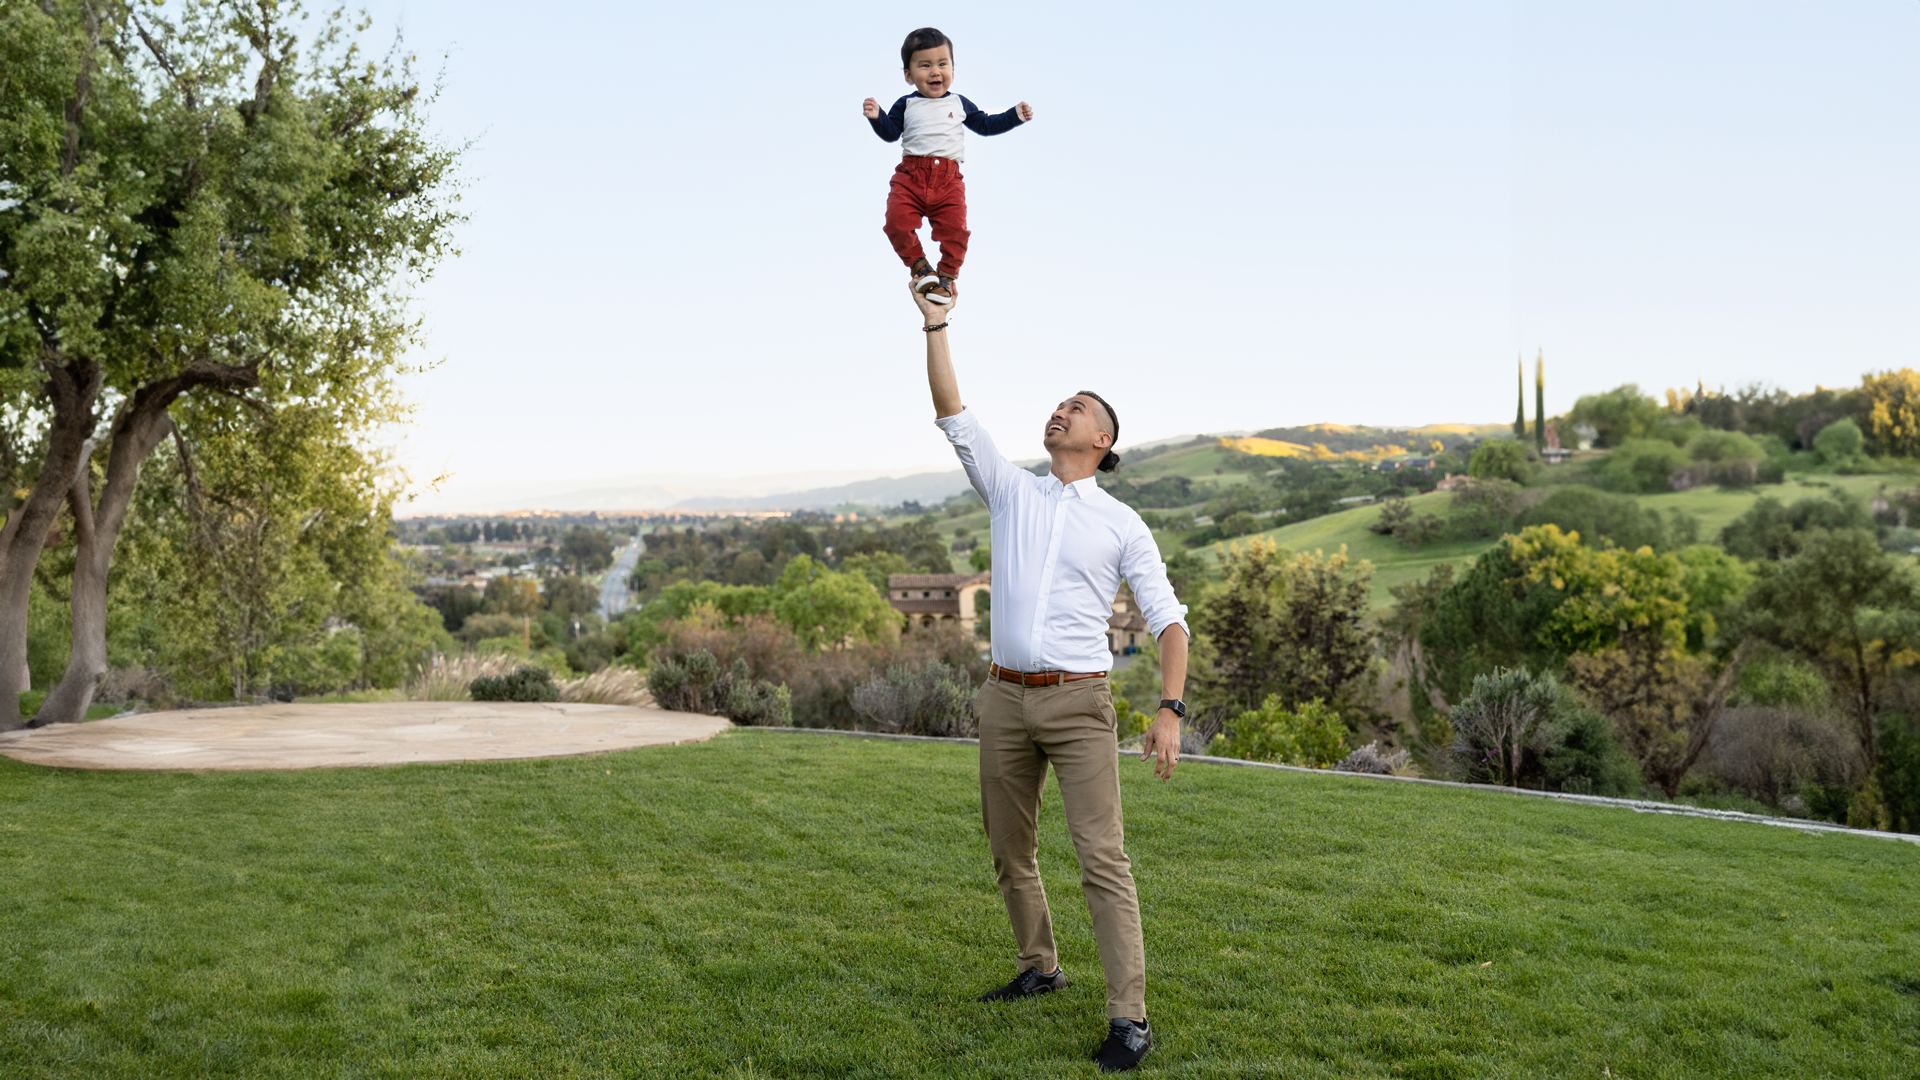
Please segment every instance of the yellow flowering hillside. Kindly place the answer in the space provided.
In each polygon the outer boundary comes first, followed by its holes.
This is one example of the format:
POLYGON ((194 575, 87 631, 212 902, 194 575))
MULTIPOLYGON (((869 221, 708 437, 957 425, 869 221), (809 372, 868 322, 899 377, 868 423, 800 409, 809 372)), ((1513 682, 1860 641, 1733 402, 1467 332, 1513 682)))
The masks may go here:
POLYGON ((1259 437, 1222 438, 1219 443, 1226 448, 1260 456, 1296 458, 1318 461, 1342 461, 1371 462, 1393 457, 1406 455, 1409 451, 1403 447, 1377 444, 1368 449, 1341 451, 1330 450, 1324 443, 1305 444, 1259 437))

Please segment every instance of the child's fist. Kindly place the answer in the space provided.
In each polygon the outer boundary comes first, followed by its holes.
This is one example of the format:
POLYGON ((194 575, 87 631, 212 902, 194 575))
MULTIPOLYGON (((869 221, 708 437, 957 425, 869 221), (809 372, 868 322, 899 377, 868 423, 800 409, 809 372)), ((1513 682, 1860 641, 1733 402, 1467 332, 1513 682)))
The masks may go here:
POLYGON ((1023 122, 1031 121, 1034 116, 1034 111, 1028 103, 1021 101, 1016 107, 1017 116, 1023 122))
POLYGON ((863 102, 863 114, 870 119, 877 119, 881 114, 877 101, 870 97, 863 102))

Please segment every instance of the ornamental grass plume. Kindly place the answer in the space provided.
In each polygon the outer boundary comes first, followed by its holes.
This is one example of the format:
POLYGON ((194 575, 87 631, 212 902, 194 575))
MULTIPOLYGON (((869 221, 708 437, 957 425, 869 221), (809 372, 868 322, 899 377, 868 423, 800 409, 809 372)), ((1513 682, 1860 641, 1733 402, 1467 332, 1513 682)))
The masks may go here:
POLYGON ((561 702, 603 704, 642 707, 654 707, 654 699, 647 689, 645 674, 632 667, 611 665, 583 677, 558 682, 559 698, 561 702))
POLYGON ((477 678, 499 677, 509 674, 524 662, 512 656, 501 654, 484 655, 466 653, 458 655, 436 655, 431 663, 407 682, 402 691, 403 699, 411 701, 471 701, 469 686, 477 678))

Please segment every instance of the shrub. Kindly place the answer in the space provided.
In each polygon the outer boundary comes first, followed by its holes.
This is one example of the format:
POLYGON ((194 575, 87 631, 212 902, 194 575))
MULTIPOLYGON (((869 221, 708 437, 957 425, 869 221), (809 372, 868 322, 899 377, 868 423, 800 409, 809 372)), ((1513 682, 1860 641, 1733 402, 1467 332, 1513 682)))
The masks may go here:
POLYGON ((1475 450, 1470 458, 1467 471, 1469 477, 1484 480, 1495 479, 1524 483, 1529 475, 1528 450, 1517 440, 1495 439, 1488 441, 1475 450))
POLYGON ((659 707, 675 711, 725 716, 738 723, 753 725, 788 726, 792 718, 792 695, 785 686, 754 679, 745 660, 736 658, 730 668, 723 668, 711 652, 701 647, 683 653, 664 646, 656 655, 647 675, 647 689, 659 707))
POLYGON ((1520 509, 1521 487, 1507 479, 1489 478, 1468 481, 1456 489, 1450 502, 1449 511, 1455 530, 1463 535, 1473 537, 1494 537, 1508 531, 1520 509))
POLYGON ((647 675, 648 690, 659 707, 674 711, 711 715, 717 709, 713 691, 722 669, 712 653, 705 649, 697 648, 686 652, 668 650, 664 656, 656 655, 647 675))
POLYGON ((1557 681, 1548 672, 1536 675, 1524 667, 1498 669, 1475 677, 1470 692, 1448 715, 1455 736, 1450 753, 1465 776, 1472 781, 1518 786, 1525 757, 1531 749, 1537 759, 1543 726, 1550 717, 1559 694, 1557 681))
MULTIPOLYGON (((1824 808, 1826 789, 1849 792, 1856 776, 1857 747, 1844 719, 1823 709, 1802 704, 1798 692, 1761 704, 1749 693, 1747 674, 1741 673, 1740 704, 1724 710, 1699 763, 1699 771, 1750 798, 1774 807, 1808 812, 1818 817, 1845 817, 1845 801, 1835 809, 1824 808), (1806 793, 1811 786, 1819 791, 1811 801, 1806 793)), ((1819 685, 1820 699, 1825 698, 1825 685, 1819 685)))
POLYGON ((917 670, 905 664, 891 665, 884 674, 871 679, 855 689, 851 701, 852 709, 876 731, 942 737, 972 737, 978 730, 972 706, 975 690, 964 669, 934 660, 917 670))
POLYGON ((1813 440, 1813 449, 1822 464, 1830 467, 1839 468, 1856 465, 1861 461, 1865 441, 1863 432, 1850 417, 1833 422, 1822 428, 1813 440))
POLYGON ((1881 721, 1879 732, 1880 755, 1875 772, 1885 808, 1888 827, 1904 833, 1920 833, 1920 725, 1904 717, 1887 717, 1881 721))
POLYGON ((1597 544, 1604 539, 1630 551, 1646 545, 1660 550, 1669 546, 1669 532, 1658 511, 1645 509, 1631 497, 1607 493, 1582 485, 1566 485, 1555 489, 1543 500, 1523 513, 1517 523, 1522 526, 1554 524, 1564 532, 1578 532, 1585 543, 1597 544))
POLYGON ((1608 456, 1599 468, 1598 479, 1602 487, 1615 491, 1633 493, 1658 493, 1670 490, 1673 475, 1688 466, 1689 458, 1680 448, 1663 439, 1628 439, 1608 456))
POLYGON ((1278 694, 1268 696, 1260 708, 1242 713, 1226 723, 1225 730, 1214 739, 1208 750, 1212 755, 1317 768, 1330 768, 1346 756, 1347 727, 1338 714, 1319 699, 1308 700, 1295 709, 1288 709, 1278 694))
POLYGON ((1411 755, 1403 749, 1386 750, 1376 741, 1354 750, 1333 767, 1339 771, 1383 775, 1402 775, 1406 769, 1411 755))
MULTIPOLYGON (((1620 740, 1612 721, 1563 692, 1555 706, 1554 714, 1541 731, 1535 752, 1538 762, 1537 780, 1544 789, 1596 795, 1623 796, 1638 794, 1644 784, 1640 769, 1620 740)), ((1534 778, 1523 768, 1523 782, 1534 778)))
POLYGON ((516 702, 553 702, 559 699, 558 690, 546 668, 535 665, 524 665, 505 675, 480 677, 473 680, 469 686, 470 697, 475 701, 516 702))
POLYGON ((1757 499, 1746 512, 1725 527, 1720 536, 1722 544, 1731 555, 1750 560, 1775 560, 1789 558, 1804 547, 1809 530, 1873 529, 1875 523, 1866 506, 1841 492, 1835 492, 1829 496, 1802 499, 1788 506, 1767 495, 1757 499))

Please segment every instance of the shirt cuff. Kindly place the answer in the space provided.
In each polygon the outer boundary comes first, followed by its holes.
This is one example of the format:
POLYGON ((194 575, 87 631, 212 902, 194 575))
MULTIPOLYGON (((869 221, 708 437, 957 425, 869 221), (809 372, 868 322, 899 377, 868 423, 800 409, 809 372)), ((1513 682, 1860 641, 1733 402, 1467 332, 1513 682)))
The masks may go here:
POLYGON ((1177 612, 1172 618, 1163 619, 1156 627, 1154 616, 1149 616, 1149 626, 1150 634, 1157 644, 1162 633, 1171 626, 1179 625, 1186 634, 1190 643, 1192 636, 1192 632, 1184 617, 1189 610, 1186 605, 1179 605, 1177 612))
POLYGON ((950 416, 936 418, 934 422, 947 436, 950 442, 960 446, 966 444, 977 429, 977 423, 970 409, 964 407, 960 412, 950 416))

